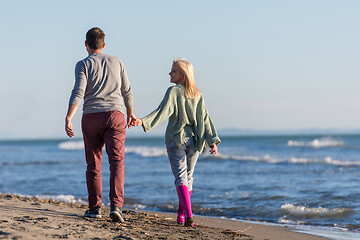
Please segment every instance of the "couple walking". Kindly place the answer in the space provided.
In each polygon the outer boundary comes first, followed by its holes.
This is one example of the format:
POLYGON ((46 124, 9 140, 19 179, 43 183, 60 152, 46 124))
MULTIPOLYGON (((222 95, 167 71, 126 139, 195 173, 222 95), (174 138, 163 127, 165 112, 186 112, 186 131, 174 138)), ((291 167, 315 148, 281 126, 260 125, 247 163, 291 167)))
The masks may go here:
POLYGON ((186 59, 175 59, 170 72, 170 82, 176 84, 168 88, 164 97, 158 108, 144 118, 136 118, 133 112, 133 101, 131 87, 122 61, 117 57, 105 54, 101 52, 105 45, 105 33, 99 28, 93 28, 87 31, 85 45, 89 56, 78 62, 75 68, 75 84, 70 97, 68 110, 65 120, 65 131, 70 138, 74 135, 71 121, 83 98, 83 113, 81 122, 87 166, 86 179, 88 194, 89 208, 85 213, 85 217, 101 217, 102 195, 102 182, 101 171, 102 153, 104 145, 109 158, 110 170, 110 218, 115 222, 124 222, 122 215, 124 188, 124 162, 125 150, 124 145, 127 126, 142 126, 145 133, 164 120, 169 119, 165 135, 165 140, 168 156, 175 179, 175 184, 179 200, 179 206, 177 214, 177 222, 188 226, 193 226, 193 220, 190 197, 192 192, 193 174, 196 163, 200 153, 209 145, 210 153, 216 155, 218 151, 217 146, 220 141, 206 108, 203 97, 195 85, 192 65, 186 59), (127 116, 125 121, 125 109, 127 116))

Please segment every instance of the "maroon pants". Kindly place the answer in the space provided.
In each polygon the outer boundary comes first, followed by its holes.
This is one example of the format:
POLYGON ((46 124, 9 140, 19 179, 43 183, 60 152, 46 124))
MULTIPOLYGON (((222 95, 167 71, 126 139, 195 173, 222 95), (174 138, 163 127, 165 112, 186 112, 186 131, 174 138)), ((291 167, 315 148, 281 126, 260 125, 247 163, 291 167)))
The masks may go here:
POLYGON ((109 196, 111 206, 123 207, 124 181, 124 162, 125 150, 124 146, 126 131, 126 121, 123 113, 116 111, 112 111, 110 112, 105 112, 85 114, 82 117, 82 128, 87 166, 86 177, 88 193, 89 209, 92 210, 102 206, 102 185, 101 166, 103 149, 104 143, 108 155, 110 167, 110 191, 109 196))

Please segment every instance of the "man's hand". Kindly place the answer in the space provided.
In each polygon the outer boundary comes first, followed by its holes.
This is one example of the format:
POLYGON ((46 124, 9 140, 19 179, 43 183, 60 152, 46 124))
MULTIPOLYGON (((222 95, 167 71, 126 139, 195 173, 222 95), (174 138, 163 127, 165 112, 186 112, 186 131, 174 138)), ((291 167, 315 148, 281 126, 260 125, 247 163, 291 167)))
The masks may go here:
POLYGON ((210 147, 211 148, 209 152, 215 156, 218 152, 218 149, 216 144, 212 144, 210 147))
POLYGON ((128 108, 130 109, 127 109, 127 125, 129 129, 132 125, 131 126, 132 120, 133 122, 136 118, 137 117, 133 114, 133 110, 132 108, 128 108))
POLYGON ((65 120, 65 128, 66 134, 70 137, 71 137, 75 136, 74 132, 73 132, 71 120, 73 117, 78 107, 74 105, 70 104, 69 105, 67 113, 65 120))
POLYGON ((137 119, 135 115, 134 114, 130 115, 127 115, 127 124, 129 129, 131 126, 135 126, 131 124, 133 123, 132 122, 136 120, 137 119))
POLYGON ((65 118, 65 130, 68 136, 71 137, 75 136, 74 132, 73 132, 71 120, 67 118, 65 118))

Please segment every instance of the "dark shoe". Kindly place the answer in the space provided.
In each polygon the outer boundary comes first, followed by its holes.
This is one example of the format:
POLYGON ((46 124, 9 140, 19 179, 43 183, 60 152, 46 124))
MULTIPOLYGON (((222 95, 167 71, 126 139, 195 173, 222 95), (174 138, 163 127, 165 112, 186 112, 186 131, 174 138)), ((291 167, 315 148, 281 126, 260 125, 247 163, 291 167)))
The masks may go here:
POLYGON ((187 227, 194 226, 193 219, 194 218, 186 218, 186 220, 184 226, 187 227))
POLYGON ((100 218, 102 217, 101 212, 101 208, 98 208, 94 210, 90 210, 90 209, 86 211, 84 215, 85 217, 94 218, 100 218))
POLYGON ((113 222, 119 222, 123 223, 125 222, 122 216, 122 209, 119 207, 115 206, 111 206, 110 209, 110 218, 111 218, 113 222))

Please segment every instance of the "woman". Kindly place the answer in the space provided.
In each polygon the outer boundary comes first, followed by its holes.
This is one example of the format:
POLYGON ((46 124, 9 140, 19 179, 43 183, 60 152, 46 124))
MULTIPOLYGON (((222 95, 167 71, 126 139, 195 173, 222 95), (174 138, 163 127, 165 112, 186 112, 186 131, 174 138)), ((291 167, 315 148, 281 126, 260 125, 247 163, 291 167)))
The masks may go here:
POLYGON ((145 133, 163 121, 169 119, 165 135, 165 141, 168 155, 172 170, 175 177, 175 184, 179 200, 179 206, 177 216, 178 223, 188 226, 193 226, 193 219, 190 199, 192 191, 193 178, 194 168, 200 153, 203 151, 206 145, 210 146, 210 153, 216 155, 218 152, 217 145, 221 142, 219 138, 208 113, 203 98, 194 81, 193 68, 191 64, 185 59, 174 59, 170 73, 170 82, 177 85, 169 87, 159 107, 147 116, 141 119, 136 119, 132 121, 131 126, 138 126, 142 125, 145 133))

